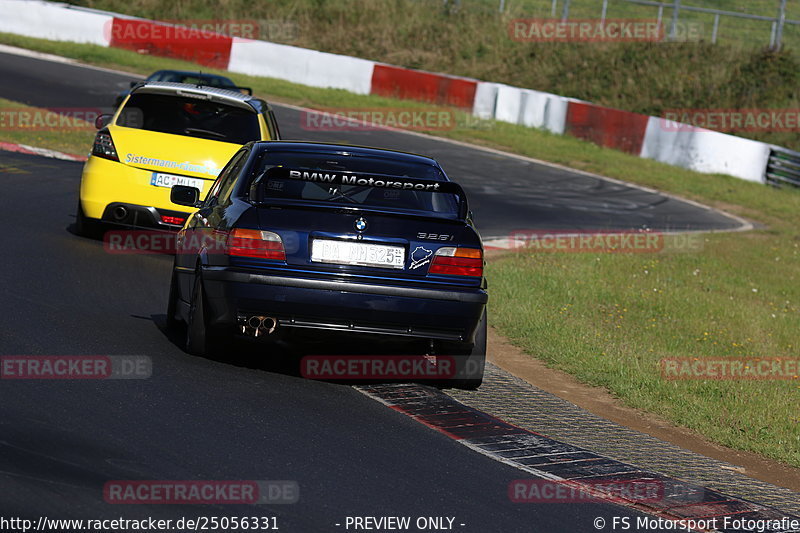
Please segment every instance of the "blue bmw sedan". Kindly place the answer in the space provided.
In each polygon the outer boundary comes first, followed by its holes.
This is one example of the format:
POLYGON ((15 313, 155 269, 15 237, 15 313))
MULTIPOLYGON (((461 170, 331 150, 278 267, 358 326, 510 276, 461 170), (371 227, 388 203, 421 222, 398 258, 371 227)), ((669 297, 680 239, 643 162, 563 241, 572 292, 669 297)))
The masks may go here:
POLYGON ((447 382, 451 386, 476 389, 482 382, 486 349, 486 285, 482 242, 474 226, 463 188, 448 179, 438 162, 428 157, 380 149, 319 143, 278 141, 248 143, 230 160, 203 201, 197 189, 175 185, 170 196, 175 203, 197 209, 179 232, 167 313, 169 325, 186 324, 186 351, 201 356, 210 353, 233 335, 268 338, 305 329, 324 334, 340 333, 365 339, 378 336, 403 341, 416 341, 426 355, 452 356, 456 370, 447 382))

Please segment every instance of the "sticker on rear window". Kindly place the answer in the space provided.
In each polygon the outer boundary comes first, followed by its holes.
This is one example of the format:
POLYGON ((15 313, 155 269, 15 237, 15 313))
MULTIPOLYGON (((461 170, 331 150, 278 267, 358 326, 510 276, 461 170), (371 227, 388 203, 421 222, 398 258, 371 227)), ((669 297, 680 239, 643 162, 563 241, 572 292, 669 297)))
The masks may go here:
POLYGON ((456 193, 460 192, 460 188, 456 184, 449 182, 426 180, 422 180, 406 177, 351 172, 347 171, 331 171, 311 169, 291 169, 284 167, 272 167, 266 174, 271 179, 286 179, 324 184, 362 186, 376 188, 383 188, 395 190, 456 193))

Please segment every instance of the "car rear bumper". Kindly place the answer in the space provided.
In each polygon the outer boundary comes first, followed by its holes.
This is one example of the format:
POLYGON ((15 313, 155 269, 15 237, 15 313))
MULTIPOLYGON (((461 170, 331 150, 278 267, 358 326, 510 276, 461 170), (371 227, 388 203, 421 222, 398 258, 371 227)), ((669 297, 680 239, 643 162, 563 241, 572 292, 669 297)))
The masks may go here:
POLYGON ((254 273, 223 267, 206 267, 203 271, 203 281, 213 324, 229 326, 241 325, 246 317, 255 315, 275 317, 280 327, 303 328, 438 339, 470 343, 489 297, 484 289, 435 289, 287 277, 254 273))
MULTIPOLYGON (((137 168, 118 162, 90 155, 83 169, 80 190, 80 201, 85 215, 89 218, 127 225, 150 226, 162 224, 161 215, 175 216, 180 215, 185 219, 188 215, 184 208, 170 202, 170 188, 152 186, 150 182, 152 171, 137 168), (125 220, 114 218, 114 209, 119 206, 125 206, 129 216, 125 220)), ((205 179, 205 186, 201 194, 201 198, 214 181, 205 179)))

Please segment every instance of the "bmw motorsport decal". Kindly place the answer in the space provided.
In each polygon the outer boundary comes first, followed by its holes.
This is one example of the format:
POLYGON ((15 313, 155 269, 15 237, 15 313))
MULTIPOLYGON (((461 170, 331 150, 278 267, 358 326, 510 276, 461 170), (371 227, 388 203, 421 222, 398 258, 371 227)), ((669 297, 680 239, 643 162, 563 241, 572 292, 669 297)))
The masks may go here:
POLYGON ((342 172, 313 169, 291 169, 284 167, 273 167, 266 172, 269 178, 287 179, 328 184, 334 184, 406 190, 410 191, 450 193, 460 193, 461 189, 458 185, 452 182, 424 180, 395 176, 355 173, 346 171, 342 172))

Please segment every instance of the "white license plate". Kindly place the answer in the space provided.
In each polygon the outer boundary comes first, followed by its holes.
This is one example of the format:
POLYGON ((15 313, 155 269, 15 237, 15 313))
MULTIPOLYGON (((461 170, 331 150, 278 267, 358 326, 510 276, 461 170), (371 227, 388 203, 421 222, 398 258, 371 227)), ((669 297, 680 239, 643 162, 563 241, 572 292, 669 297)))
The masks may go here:
POLYGON ((175 185, 180 185, 198 188, 202 192, 205 180, 200 179, 154 172, 153 171, 150 182, 152 186, 171 188, 175 185))
POLYGON ((405 251, 403 247, 334 240, 316 239, 312 241, 311 260, 315 262, 358 265, 402 269, 405 263, 405 251))

